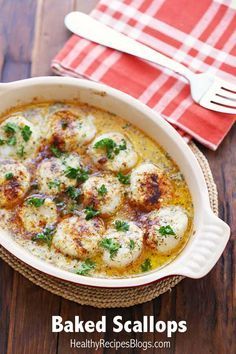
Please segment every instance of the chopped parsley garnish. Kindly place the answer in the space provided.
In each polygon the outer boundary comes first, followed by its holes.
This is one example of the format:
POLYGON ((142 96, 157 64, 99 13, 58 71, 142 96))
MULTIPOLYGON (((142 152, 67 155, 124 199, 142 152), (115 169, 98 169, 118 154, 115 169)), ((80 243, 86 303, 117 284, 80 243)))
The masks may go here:
POLYGON ((89 177, 88 174, 89 174, 87 170, 80 168, 78 169, 77 180, 81 182, 85 182, 88 178, 89 177))
POLYGON ((118 180, 123 184, 127 185, 130 184, 130 175, 125 175, 120 172, 117 174, 117 176, 118 180))
POLYGON ((35 181, 34 180, 31 184, 31 190, 38 190, 39 188, 39 186, 37 182, 35 181))
POLYGON ((129 123, 127 123, 123 126, 121 127, 124 129, 125 129, 131 126, 131 124, 129 123))
POLYGON ((134 240, 131 239, 129 245, 130 250, 133 250, 135 248, 135 244, 134 240))
POLYGON ((27 200, 27 204, 30 205, 37 207, 37 208, 43 205, 45 201, 45 198, 42 198, 32 197, 27 200))
POLYGON ((62 156, 63 152, 58 148, 54 145, 53 144, 50 148, 50 149, 52 153, 55 157, 60 158, 62 156))
POLYGON ((88 220, 89 220, 96 216, 100 214, 100 211, 99 211, 95 209, 91 206, 87 206, 85 209, 85 213, 86 215, 85 219, 88 220))
POLYGON ((78 188, 72 187, 74 186, 69 186, 66 190, 66 192, 71 199, 76 199, 80 196, 81 192, 82 191, 78 188))
POLYGON ((113 239, 109 238, 105 238, 100 242, 100 246, 109 251, 110 255, 110 258, 113 259, 117 254, 117 253, 121 246, 118 242, 113 239))
POLYGON ((80 267, 76 273, 76 274, 81 275, 88 275, 89 272, 96 267, 96 263, 93 261, 89 259, 86 259, 85 261, 81 263, 80 267))
POLYGON ((75 200, 65 203, 62 201, 58 203, 56 203, 58 208, 60 208, 63 215, 74 214, 76 214, 78 211, 78 207, 79 207, 75 200))
POLYGON ((67 203, 67 207, 64 211, 65 215, 68 214, 74 213, 74 212, 78 210, 78 204, 74 201, 72 202, 68 204, 67 203))
POLYGON ((4 130, 7 135, 8 135, 8 140, 7 138, 6 142, 9 146, 13 146, 16 145, 17 140, 16 139, 15 134, 18 128, 18 126, 14 123, 9 123, 11 122, 7 123, 4 127, 4 130))
POLYGON ((25 142, 29 141, 30 138, 32 134, 32 132, 29 126, 25 125, 21 130, 21 134, 25 142))
POLYGON ((65 130, 68 126, 68 122, 65 121, 61 121, 61 125, 63 130, 65 130))
POLYGON ((61 182, 58 180, 52 180, 54 181, 50 181, 46 184, 48 184, 49 189, 56 188, 60 191, 61 182))
POLYGON ((174 231, 170 225, 165 225, 167 226, 161 226, 158 230, 159 233, 163 236, 172 235, 176 235, 174 231))
POLYGON ((129 230, 129 224, 127 222, 119 220, 116 220, 115 223, 115 227, 117 231, 124 231, 124 232, 129 230))
POLYGON ((5 143, 6 142, 2 139, 0 139, 0 145, 4 145, 5 143))
POLYGON ((108 158, 111 159, 113 155, 113 151, 116 146, 116 144, 112 139, 108 138, 104 138, 95 143, 94 148, 97 149, 104 149, 108 158))
POLYGON ((115 142, 115 141, 109 138, 105 138, 95 143, 94 148, 97 149, 104 149, 106 152, 107 158, 110 159, 114 158, 114 155, 118 155, 121 150, 126 150, 127 147, 126 142, 123 138, 122 141, 122 143, 118 145, 115 142))
POLYGON ((7 173, 5 174, 5 178, 6 180, 10 180, 14 177, 13 173, 9 172, 11 173, 7 173))
POLYGON ((17 154, 19 157, 23 157, 25 153, 24 147, 25 146, 21 145, 17 152, 17 154))
POLYGON ((10 123, 7 123, 4 127, 4 129, 5 133, 13 135, 14 134, 17 132, 18 126, 14 123, 8 122, 10 123))
POLYGON ((32 239, 32 241, 39 241, 47 244, 50 249, 51 246, 53 235, 55 232, 55 227, 47 227, 43 232, 39 233, 36 234, 32 239))
POLYGON ((65 206, 65 202, 64 201, 57 198, 54 198, 54 202, 55 202, 57 207, 60 208, 66 207, 65 206))
POLYGON ((97 189, 98 193, 98 195, 102 196, 106 195, 108 191, 105 185, 104 184, 99 188, 97 189))
POLYGON ((71 179, 76 179, 81 182, 85 182, 88 178, 88 171, 84 169, 79 167, 80 168, 76 168, 69 166, 68 166, 65 171, 66 178, 67 177, 71 179))
POLYGON ((152 265, 150 259, 148 258, 146 259, 145 260, 141 265, 141 268, 142 272, 146 272, 152 269, 152 265))
POLYGON ((78 174, 78 169, 76 168, 74 168, 70 166, 68 166, 65 171, 66 178, 67 177, 71 179, 76 179, 78 174))
POLYGON ((119 144, 117 148, 118 150, 117 149, 118 153, 123 150, 126 150, 127 149, 127 145, 125 140, 123 139, 122 138, 122 142, 120 145, 119 144))
POLYGON ((17 141, 15 136, 14 135, 12 136, 9 138, 8 137, 7 144, 10 146, 15 146, 17 141))

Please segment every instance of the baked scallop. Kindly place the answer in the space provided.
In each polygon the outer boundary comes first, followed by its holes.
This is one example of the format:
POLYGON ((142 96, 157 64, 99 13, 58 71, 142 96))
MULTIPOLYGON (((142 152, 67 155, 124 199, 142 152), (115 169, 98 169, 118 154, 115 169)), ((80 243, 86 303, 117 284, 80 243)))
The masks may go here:
POLYGON ((76 172, 76 170, 82 168, 80 157, 76 154, 69 154, 71 155, 62 156, 61 158, 57 158, 53 157, 48 159, 44 159, 39 165, 37 169, 36 176, 40 191, 48 195, 56 195, 61 192, 65 191, 69 186, 75 186, 77 182, 76 178, 72 178, 73 176, 72 172, 76 172))
POLYGON ((128 195, 131 203, 146 211, 152 210, 159 207, 161 202, 164 198, 168 197, 171 192, 171 186, 168 180, 164 177, 159 168, 155 165, 151 163, 143 163, 133 170, 130 177, 130 186, 128 195))
POLYGON ((20 202, 28 190, 30 186, 30 174, 27 169, 22 163, 12 160, 0 160, 0 207, 4 207, 9 208, 20 202))
POLYGON ((112 174, 107 173, 102 175, 96 175, 92 176, 84 183, 82 187, 83 197, 83 201, 85 205, 94 205, 95 209, 99 210, 102 216, 108 216, 114 214, 120 206, 122 202, 123 194, 122 187, 120 183, 112 174))
POLYGON ((104 235, 100 245, 103 250, 103 260, 106 265, 110 267, 118 268, 122 268, 128 266, 137 259, 140 255, 142 251, 143 245, 143 232, 134 222, 125 220, 115 220, 112 226, 108 229, 104 235))
POLYGON ((188 217, 186 211, 182 207, 173 205, 171 206, 163 207, 158 210, 154 210, 147 215, 145 224, 146 230, 146 244, 152 248, 157 249, 161 253, 167 253, 171 251, 178 246, 184 235, 187 229, 188 225, 188 217))
POLYGON ((18 213, 18 215, 20 218, 25 232, 29 233, 33 233, 33 234, 41 232, 47 227, 54 225, 57 221, 57 209, 56 205, 52 199, 48 197, 42 195, 36 194, 35 195, 31 195, 25 200, 18 213))
POLYGON ((50 134, 52 139, 62 151, 74 151, 78 150, 81 146, 89 143, 94 137, 96 133, 96 128, 94 122, 94 117, 90 114, 86 115, 75 111, 69 110, 60 110, 53 113, 50 117, 50 134))
POLYGON ((36 127, 29 121, 22 116, 15 115, 10 117, 0 124, 0 158, 12 158, 18 160, 22 160, 26 159, 30 157, 34 157, 36 150, 38 146, 39 137, 39 133, 36 127))
POLYGON ((7 230, 9 230, 9 229, 11 225, 12 212, 8 209, 0 209, 0 228, 7 230))
POLYGON ((99 168, 116 172, 121 171, 127 171, 137 164, 138 156, 134 149, 134 148, 130 141, 122 134, 118 132, 110 132, 101 135, 95 138, 90 147, 88 151, 94 162, 99 168))
POLYGON ((104 232, 104 224, 101 218, 95 217, 86 221, 86 216, 83 212, 80 216, 73 216, 65 219, 60 222, 57 227, 56 233, 54 235, 52 242, 53 247, 65 255, 73 258, 84 259, 95 256, 99 250, 98 246, 104 232))

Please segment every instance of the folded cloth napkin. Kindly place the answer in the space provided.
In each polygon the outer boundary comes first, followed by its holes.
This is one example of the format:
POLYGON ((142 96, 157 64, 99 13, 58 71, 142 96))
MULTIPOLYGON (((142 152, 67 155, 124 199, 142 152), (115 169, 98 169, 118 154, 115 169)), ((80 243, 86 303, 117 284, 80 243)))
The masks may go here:
MULTIPOLYGON (((107 25, 135 39, 184 64, 196 72, 204 72, 209 71, 228 81, 235 81, 236 71, 236 18, 235 3, 228 0, 177 0, 101 0, 90 15, 107 25)), ((63 48, 52 61, 52 68, 57 74, 78 77, 83 77, 104 83, 132 95, 158 112, 173 125, 211 149, 215 151, 235 121, 235 116, 211 111, 203 108, 193 102, 190 93, 190 87, 183 78, 166 69, 123 53, 101 46, 73 34, 63 48)))

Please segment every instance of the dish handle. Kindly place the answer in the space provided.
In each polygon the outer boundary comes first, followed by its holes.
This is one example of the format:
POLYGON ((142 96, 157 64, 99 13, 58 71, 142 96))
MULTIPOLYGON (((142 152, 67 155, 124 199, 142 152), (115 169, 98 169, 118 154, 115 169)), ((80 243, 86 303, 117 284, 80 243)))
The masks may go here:
POLYGON ((177 265, 176 273, 174 273, 192 278, 200 278, 206 275, 214 266, 217 262, 224 250, 229 239, 230 235, 230 230, 229 226, 212 212, 207 210, 204 214, 204 219, 202 227, 199 231, 199 236, 193 240, 191 247, 191 251, 188 256, 184 259, 184 263, 179 264, 179 267, 177 265), (179 268, 179 272, 177 269, 179 268))

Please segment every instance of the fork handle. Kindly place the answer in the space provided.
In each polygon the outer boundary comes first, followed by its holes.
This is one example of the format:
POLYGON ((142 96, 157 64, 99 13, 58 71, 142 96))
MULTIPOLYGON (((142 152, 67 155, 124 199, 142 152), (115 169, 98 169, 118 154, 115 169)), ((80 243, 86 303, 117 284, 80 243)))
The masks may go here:
POLYGON ((109 47, 117 50, 140 58, 162 66, 171 70, 185 77, 190 81, 194 73, 185 66, 177 62, 145 45, 140 43, 129 37, 109 27, 89 16, 89 15, 76 11, 68 14, 65 18, 65 25, 70 31, 82 37, 107 47, 109 47))

